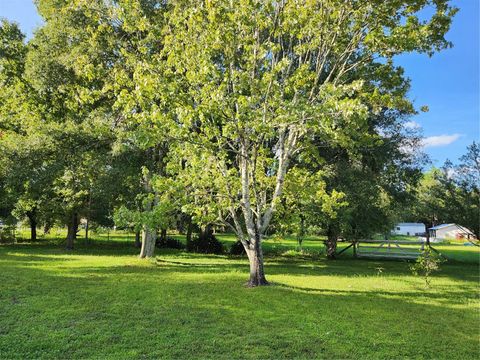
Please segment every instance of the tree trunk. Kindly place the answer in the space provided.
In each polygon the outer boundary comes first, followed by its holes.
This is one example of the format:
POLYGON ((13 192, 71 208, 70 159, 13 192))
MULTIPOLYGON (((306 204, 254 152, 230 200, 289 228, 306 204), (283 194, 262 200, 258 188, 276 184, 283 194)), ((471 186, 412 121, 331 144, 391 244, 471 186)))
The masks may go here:
POLYGON ((189 248, 189 244, 191 243, 192 237, 193 227, 192 220, 193 219, 189 218, 188 223, 186 235, 186 239, 187 249, 189 248))
POLYGON ((328 260, 329 259, 334 259, 336 258, 337 240, 337 236, 336 234, 330 226, 327 231, 326 252, 328 260))
POLYGON ((89 221, 87 218, 85 226, 85 239, 88 244, 89 236, 89 221))
POLYGON ((74 242, 76 238, 78 230, 78 215, 77 213, 73 213, 68 224, 68 229, 66 243, 66 250, 73 250, 74 246, 74 242))
POLYGON ((44 230, 43 231, 44 235, 49 234, 51 229, 53 225, 51 221, 48 219, 47 219, 44 226, 44 230))
POLYGON ((210 225, 205 226, 205 228, 203 229, 201 229, 201 237, 204 238, 211 238, 213 235, 213 230, 212 225, 208 224, 210 225))
POLYGON ((246 252, 249 259, 250 267, 250 277, 247 283, 248 288, 249 287, 263 286, 269 284, 266 279, 264 271, 263 257, 263 253, 261 245, 257 240, 252 248, 254 249, 247 248, 246 252))
POLYGON ((30 220, 31 233, 31 237, 30 239, 32 242, 37 240, 37 235, 36 226, 37 224, 35 220, 30 220))
POLYGON ((141 235, 140 230, 136 230, 135 233, 135 247, 137 248, 141 248, 142 245, 140 237, 141 235))
MULTIPOLYGON (((157 233, 156 229, 152 229, 149 225, 143 223, 142 236, 142 243, 139 258, 149 258, 154 256, 155 249, 156 243, 157 233)), ((146 173, 144 176, 143 184, 145 192, 149 194, 152 193, 151 177, 149 173, 146 173)), ((144 211, 148 213, 152 210, 157 203, 158 197, 156 192, 154 192, 154 197, 153 201, 148 201, 145 205, 144 211)))
POLYGON ((155 247, 156 239, 156 232, 152 230, 147 227, 146 226, 143 230, 142 235, 142 240, 141 251, 139 257, 142 258, 149 258, 154 256, 155 247))
POLYGON ((31 210, 33 211, 28 211, 26 214, 29 220, 29 221, 31 232, 30 240, 32 241, 36 241, 37 239, 37 230, 36 232, 37 223, 35 215, 35 210, 31 210))
POLYGON ((299 250, 302 251, 302 246, 303 240, 305 236, 306 231, 305 230, 305 216, 302 214, 300 214, 300 226, 299 233, 297 237, 298 244, 299 246, 299 250))
POLYGON ((161 229, 160 235, 160 239, 163 244, 166 244, 167 238, 167 229, 161 229))

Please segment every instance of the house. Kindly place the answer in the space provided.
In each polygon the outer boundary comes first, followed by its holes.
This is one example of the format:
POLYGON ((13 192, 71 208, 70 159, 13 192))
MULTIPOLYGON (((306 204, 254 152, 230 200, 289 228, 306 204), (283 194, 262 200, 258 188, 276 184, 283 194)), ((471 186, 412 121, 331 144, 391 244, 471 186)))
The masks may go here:
POLYGON ((426 226, 422 223, 398 223, 391 232, 392 234, 397 235, 415 236, 419 236, 425 234, 426 230, 426 226))
POLYGON ((474 233, 470 230, 462 226, 452 223, 450 224, 443 224, 435 226, 429 229, 429 233, 431 238, 436 239, 475 239, 476 237, 474 233))

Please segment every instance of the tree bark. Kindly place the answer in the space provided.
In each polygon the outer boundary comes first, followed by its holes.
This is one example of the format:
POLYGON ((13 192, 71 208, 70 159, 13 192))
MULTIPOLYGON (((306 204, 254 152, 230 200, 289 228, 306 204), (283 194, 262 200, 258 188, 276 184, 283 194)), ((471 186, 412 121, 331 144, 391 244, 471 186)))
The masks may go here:
POLYGON ((201 231, 201 236, 204 238, 208 238, 212 237, 213 233, 213 230, 212 225, 208 225, 203 229, 201 231))
POLYGON ((36 241, 37 239, 37 230, 36 232, 37 223, 35 213, 37 212, 34 210, 30 211, 29 210, 26 214, 29 220, 29 221, 31 232, 30 240, 32 241, 36 241))
POLYGON ((78 230, 78 215, 75 211, 71 216, 71 217, 68 224, 68 229, 66 241, 66 250, 73 250, 74 248, 74 242, 76 238, 78 230))
POLYGON ((249 286, 255 286, 268 285, 264 272, 262 245, 262 239, 268 229, 271 220, 276 209, 276 205, 283 192, 285 178, 289 165, 290 159, 295 149, 298 138, 298 133, 292 126, 281 130, 276 146, 276 157, 278 160, 278 164, 274 190, 267 206, 266 193, 261 191, 255 177, 257 161, 256 150, 255 145, 252 148, 248 138, 243 138, 240 147, 239 165, 241 185, 241 208, 243 215, 243 226, 235 214, 235 209, 231 209, 231 212, 237 234, 242 243, 249 258, 250 264, 250 278, 247 284, 249 286), (247 236, 244 236, 244 232, 242 228, 245 228, 247 236), (246 242, 245 237, 251 240, 246 242), (253 154, 248 152, 253 150, 253 154))
POLYGON ((300 226, 299 233, 297 237, 298 244, 299 246, 299 250, 302 251, 302 245, 305 235, 306 232, 305 227, 305 216, 302 214, 300 214, 300 226))
POLYGON ((140 230, 136 230, 135 233, 135 247, 137 248, 141 248, 142 244, 141 239, 141 234, 140 230))
POLYGON ((89 238, 89 221, 87 218, 85 226, 85 240, 88 244, 89 238))
POLYGON ((329 226, 327 232, 326 251, 328 260, 329 259, 335 259, 336 257, 337 243, 337 236, 333 229, 329 226))
MULTIPOLYGON (((154 256, 157 234, 156 229, 150 228, 151 225, 143 224, 142 235, 142 243, 139 258, 149 258, 154 256)), ((148 172, 144 176, 143 183, 144 189, 147 194, 151 194, 152 192, 151 176, 148 172)), ((154 198, 152 201, 148 201, 145 206, 145 212, 150 212, 154 207, 157 203, 158 199, 156 191, 154 194, 154 198)), ((155 161, 158 163, 158 159, 155 161)))
POLYGON ((142 232, 142 242, 141 249, 139 257, 142 258, 149 258, 154 256, 155 247, 156 239, 156 231, 152 230, 145 226, 142 232))
POLYGON ((247 283, 248 288, 249 287, 263 286, 269 284, 266 279, 264 271, 263 254, 261 245, 256 241, 253 249, 247 248, 246 252, 249 259, 250 267, 250 277, 247 283))
POLYGON ((167 229, 161 229, 160 235, 160 239, 162 243, 166 243, 167 239, 167 229))
POLYGON ((191 244, 193 228, 192 220, 193 219, 189 218, 187 227, 186 238, 187 250, 189 247, 190 242, 191 244))
POLYGON ((47 219, 44 226, 44 230, 43 231, 44 235, 49 234, 51 229, 53 225, 51 221, 52 220, 47 219))

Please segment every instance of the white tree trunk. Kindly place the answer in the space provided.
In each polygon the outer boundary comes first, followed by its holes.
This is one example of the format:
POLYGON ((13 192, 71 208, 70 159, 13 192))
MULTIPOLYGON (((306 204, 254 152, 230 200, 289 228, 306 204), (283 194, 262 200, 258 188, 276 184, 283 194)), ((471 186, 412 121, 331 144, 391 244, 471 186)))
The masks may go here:
MULTIPOLYGON (((142 231, 142 243, 139 258, 149 258, 154 256, 156 241, 156 230, 151 228, 148 224, 144 224, 142 231)), ((144 187, 147 193, 151 193, 152 189, 150 174, 146 174, 144 178, 144 187)), ((157 202, 157 195, 156 193, 153 201, 148 201, 145 207, 145 212, 150 212, 157 202)))
POLYGON ((156 240, 156 233, 154 230, 150 229, 146 226, 145 226, 142 232, 142 244, 140 253, 139 257, 142 258, 149 258, 154 256, 156 240))
POLYGON ((264 270, 263 253, 261 243, 257 241, 251 250, 250 248, 246 249, 246 252, 249 259, 250 267, 250 277, 247 286, 252 287, 268 285, 265 275, 264 270))
MULTIPOLYGON (((278 150, 278 165, 275 188, 269 205, 265 204, 264 199, 255 198, 260 195, 260 191, 254 187, 257 186, 254 180, 250 181, 255 169, 255 160, 248 156, 248 144, 246 140, 241 147, 239 164, 240 168, 241 182, 242 202, 241 206, 246 230, 246 235, 250 241, 243 239, 243 232, 238 234, 248 256, 250 264, 250 278, 247 284, 252 287, 257 286, 267 285, 268 283, 265 277, 262 246, 262 241, 272 218, 278 200, 281 196, 283 191, 285 178, 288 169, 290 157, 295 147, 298 134, 293 130, 287 131, 286 128, 279 138, 277 146, 278 150), (257 203, 256 212, 252 208, 252 203, 257 203), (257 205, 262 203, 267 208, 263 208, 257 205), (255 196, 252 201, 252 194, 255 196), (252 192, 249 190, 253 188, 252 192)), ((239 221, 231 210, 236 227, 238 227, 239 221)))

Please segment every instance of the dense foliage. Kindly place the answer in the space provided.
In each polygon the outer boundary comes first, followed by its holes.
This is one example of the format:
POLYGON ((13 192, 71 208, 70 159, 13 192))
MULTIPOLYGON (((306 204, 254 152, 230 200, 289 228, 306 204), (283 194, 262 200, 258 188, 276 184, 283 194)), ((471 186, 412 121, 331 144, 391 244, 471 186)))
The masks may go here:
MULTIPOLYGON (((28 218, 34 239, 38 225, 47 232, 55 223, 69 226, 66 247, 72 249, 81 222, 87 231, 92 226, 119 226, 132 229, 142 236, 140 257, 154 257, 155 243, 165 243, 167 229, 177 228, 187 233, 187 248, 220 252, 211 229, 233 230, 250 260, 250 286, 267 284, 263 268, 262 240, 273 232, 295 233, 300 241, 308 231, 327 234, 329 255, 334 254, 338 237, 353 239, 388 230, 415 193, 415 187, 421 176, 422 156, 417 151, 421 135, 404 130, 403 124, 417 111, 407 96, 409 81, 394 61, 394 56, 407 52, 433 53, 452 45, 444 38, 456 9, 445 0, 366 1, 243 1, 236 3, 224 0, 166 2, 157 0, 60 1, 39 0, 36 5, 45 22, 27 43, 16 25, 3 20, 0 29, 0 187, 3 211, 19 219, 28 218), (427 18, 419 14, 427 7, 432 10, 427 18)), ((465 212, 457 221, 470 224, 476 213, 469 193, 477 191, 469 177, 472 160, 466 158, 455 182, 455 198, 462 195, 465 212)))
POLYGON ((405 218, 415 219, 431 226, 446 223, 455 223, 466 227, 473 232, 480 238, 480 146, 474 141, 467 149, 467 153, 460 158, 456 166, 448 159, 440 169, 434 168, 424 175, 416 191, 418 195, 416 201, 412 202, 412 206, 406 208, 405 218))

